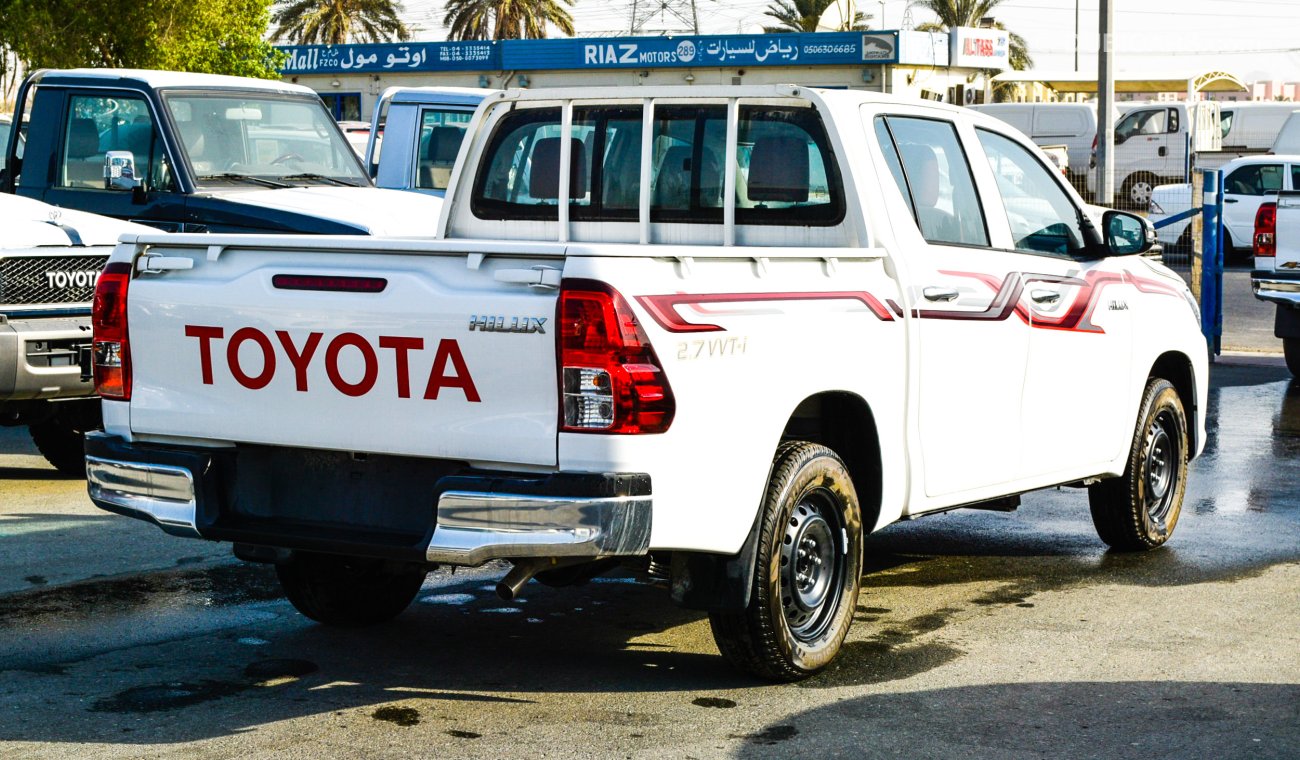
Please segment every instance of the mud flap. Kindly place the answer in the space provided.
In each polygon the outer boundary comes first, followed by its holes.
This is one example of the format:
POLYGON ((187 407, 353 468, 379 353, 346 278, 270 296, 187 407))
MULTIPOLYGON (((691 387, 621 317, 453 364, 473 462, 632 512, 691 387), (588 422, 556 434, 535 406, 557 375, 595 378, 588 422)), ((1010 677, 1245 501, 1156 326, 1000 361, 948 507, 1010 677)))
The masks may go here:
POLYGON ((1275 337, 1286 339, 1295 338, 1300 338, 1300 309, 1293 308, 1279 304, 1276 309, 1274 332, 1275 337))
POLYGON ((713 612, 741 612, 747 608, 751 597, 759 532, 763 514, 762 510, 758 510, 746 540, 737 554, 727 555, 692 552, 673 552, 671 568, 671 593, 674 603, 683 608, 713 612))

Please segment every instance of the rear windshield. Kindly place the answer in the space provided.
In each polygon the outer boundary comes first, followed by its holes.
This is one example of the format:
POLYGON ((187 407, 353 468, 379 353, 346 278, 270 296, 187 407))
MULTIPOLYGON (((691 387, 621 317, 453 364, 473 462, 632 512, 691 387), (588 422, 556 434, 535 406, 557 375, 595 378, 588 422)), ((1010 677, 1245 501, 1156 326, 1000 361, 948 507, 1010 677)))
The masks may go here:
MULTIPOLYGON (((813 108, 740 106, 736 154, 728 157, 726 147, 726 108, 721 105, 656 107, 651 144, 651 222, 722 223, 725 159, 736 165, 736 221, 741 224, 833 225, 844 215, 843 191, 823 125, 813 108)), ((558 219, 561 113, 557 107, 512 111, 497 124, 476 178, 472 208, 480 219, 558 219)), ((640 195, 640 170, 644 125, 641 106, 574 108, 570 141, 569 192, 570 218, 576 221, 637 221, 640 195)))

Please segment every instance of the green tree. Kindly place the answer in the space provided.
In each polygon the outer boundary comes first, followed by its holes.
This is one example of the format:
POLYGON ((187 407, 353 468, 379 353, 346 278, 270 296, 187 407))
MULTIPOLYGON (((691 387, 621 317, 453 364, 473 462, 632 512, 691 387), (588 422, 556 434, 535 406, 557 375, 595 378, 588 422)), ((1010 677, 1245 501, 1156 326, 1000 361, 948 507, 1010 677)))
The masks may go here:
MULTIPOLYGON (((776 19, 779 23, 772 26, 764 26, 764 31, 768 33, 812 32, 818 31, 818 22, 823 14, 836 0, 778 0, 769 6, 763 15, 776 19)), ((867 21, 873 16, 855 10, 853 23, 838 31, 856 31, 868 29, 867 21)))
POLYGON ((450 40, 466 40, 543 39, 547 37, 548 24, 570 37, 576 32, 570 10, 575 0, 447 0, 444 21, 450 40))
MULTIPOLYGON (((925 23, 916 26, 918 31, 947 31, 956 27, 977 27, 982 19, 992 16, 994 9, 1002 4, 1003 0, 917 0, 914 4, 918 7, 928 9, 938 17, 938 23, 925 23)), ((1014 70, 1025 70, 1034 66, 1025 39, 1014 32, 1009 32, 1008 64, 1014 70)), ((997 86, 994 92, 995 100, 1000 99, 1014 86, 1005 84, 997 86)), ((1005 31, 1006 27, 1000 22, 995 22, 993 27, 1005 31)))
POLYGON ((403 41, 411 39, 411 32, 399 18, 403 6, 396 0, 284 0, 277 3, 272 19, 275 29, 271 37, 272 42, 286 40, 294 44, 341 44, 349 42, 386 42, 396 40, 403 41))
POLYGON ((116 0, 11 0, 3 4, 5 23, 0 25, 0 47, 7 48, 28 68, 121 67, 216 73, 279 79, 284 55, 263 39, 269 19, 270 0, 137 0, 127 3, 116 0))

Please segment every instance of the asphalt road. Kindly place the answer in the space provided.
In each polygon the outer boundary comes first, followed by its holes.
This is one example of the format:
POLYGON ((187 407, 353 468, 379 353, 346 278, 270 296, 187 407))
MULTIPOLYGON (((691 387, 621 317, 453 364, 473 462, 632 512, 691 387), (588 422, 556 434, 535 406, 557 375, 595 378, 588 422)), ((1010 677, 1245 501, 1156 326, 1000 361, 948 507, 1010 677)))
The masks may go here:
POLYGON ((822 675, 797 685, 767 685, 732 673, 716 654, 705 617, 673 608, 663 590, 620 576, 565 590, 529 584, 521 600, 502 604, 491 592, 501 567, 431 575, 419 600, 393 624, 365 630, 331 630, 308 622, 280 599, 272 571, 230 559, 225 547, 168 537, 150 525, 96 511, 84 497, 84 482, 57 477, 16 430, 0 430, 0 752, 4 758, 497 758, 570 757, 1295 758, 1300 744, 1300 469, 1300 390, 1275 357, 1225 357, 1213 368, 1209 446, 1193 468, 1180 525, 1168 547, 1138 556, 1109 553, 1093 534, 1084 494, 1070 489, 1030 494, 1015 514, 961 511, 892 526, 872 536, 858 615, 842 657, 822 675))

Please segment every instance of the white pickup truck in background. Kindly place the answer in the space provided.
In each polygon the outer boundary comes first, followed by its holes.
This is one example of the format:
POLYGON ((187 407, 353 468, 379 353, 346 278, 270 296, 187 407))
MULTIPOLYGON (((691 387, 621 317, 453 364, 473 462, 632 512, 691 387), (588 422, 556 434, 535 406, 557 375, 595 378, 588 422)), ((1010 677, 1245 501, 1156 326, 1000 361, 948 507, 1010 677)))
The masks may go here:
POLYGON ((1286 364, 1293 376, 1300 377, 1300 189, 1284 189, 1270 200, 1260 205, 1255 220, 1253 244, 1254 266, 1251 277, 1252 289, 1256 298, 1276 304, 1274 333, 1282 342, 1286 364))
POLYGON ((452 87, 390 87, 377 100, 370 125, 364 159, 369 175, 379 188, 407 190, 443 197, 470 121, 477 107, 493 90, 452 87))
POLYGON ((1117 550, 1153 549, 1168 540, 1178 520, 1189 462, 1203 448, 1208 363, 1194 300, 1177 274, 1139 255, 1154 243, 1152 227, 1138 216, 1108 210, 1098 228, 1073 190, 1026 138, 996 119, 929 102, 790 86, 506 91, 489 96, 476 112, 433 240, 284 236, 140 235, 118 246, 96 293, 95 375, 105 406, 105 431, 87 442, 90 497, 102 508, 154 522, 171 534, 232 542, 238 557, 274 563, 287 597, 308 617, 333 625, 387 621, 410 604, 431 566, 513 562, 498 590, 509 599, 530 579, 562 586, 620 567, 668 582, 678 604, 708 611, 719 650, 737 667, 768 679, 801 679, 830 663, 847 634, 858 595, 865 535, 897 521, 962 507, 1012 509, 1023 492, 1061 485, 1085 487, 1099 536, 1117 550))

